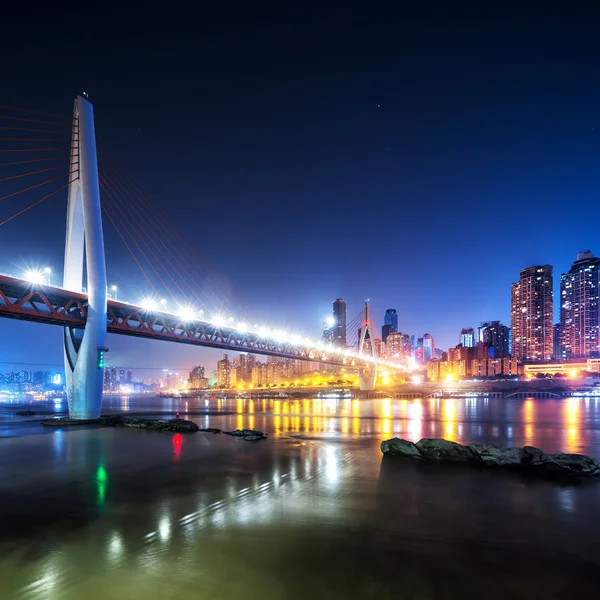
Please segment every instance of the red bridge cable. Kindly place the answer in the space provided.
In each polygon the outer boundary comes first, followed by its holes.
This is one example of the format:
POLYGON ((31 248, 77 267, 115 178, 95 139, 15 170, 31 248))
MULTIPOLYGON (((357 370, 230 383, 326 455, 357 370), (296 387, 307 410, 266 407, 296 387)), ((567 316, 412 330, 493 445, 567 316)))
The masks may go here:
POLYGON ((50 125, 58 127, 72 127, 72 122, 76 119, 71 119, 71 123, 63 123, 47 121, 36 119, 16 117, 11 115, 0 115, 0 119, 22 122, 43 124, 50 125))
MULTIPOLYGON (((22 193, 39 187, 60 179, 64 177, 64 174, 40 183, 36 184, 15 192, 6 195, 2 197, 0 197, 0 201, 2 201, 22 193)), ((68 175, 72 175, 74 173, 78 171, 75 170, 68 173, 68 175)))
MULTIPOLYGON (((130 227, 136 231, 136 232, 150 251, 158 263, 169 277, 186 300, 187 302, 191 304, 190 300, 184 291, 171 274, 172 271, 178 274, 176 269, 173 264, 156 243, 156 242, 149 234, 148 237, 163 257, 169 264, 172 270, 168 270, 148 245, 148 243, 143 238, 142 234, 132 226, 130 227)), ((212 311, 194 291, 187 282, 185 278, 180 276, 182 280, 204 308, 210 313, 212 311)), ((128 212, 135 217, 135 214, 128 208, 128 212)), ((121 208, 128 205, 121 202, 121 208)), ((132 223, 127 219, 128 223, 132 223)))
MULTIPOLYGON (((130 226, 144 242, 157 261, 170 278, 189 304, 189 299, 172 275, 170 270, 166 268, 150 248, 140 232, 140 228, 136 229, 124 213, 123 207, 127 208, 128 213, 135 219, 136 215, 132 208, 126 203, 120 202, 120 208, 130 226)), ((141 227, 141 231, 146 234, 153 244, 170 266, 172 271, 177 273, 176 268, 167 256, 166 257, 156 242, 156 238, 146 232, 141 227)), ((212 312, 209 308, 190 286, 186 279, 180 275, 181 278, 193 294, 207 311, 212 312)), ((109 185, 106 179, 106 173, 101 167, 101 177, 105 185, 109 185)), ((120 200, 118 193, 112 188, 113 196, 120 200)), ((115 189, 118 185, 113 181, 115 189)), ((140 225, 138 221, 136 225, 140 225)))
MULTIPOLYGON (((181 238, 192 252, 193 257, 197 252, 200 258, 207 266, 201 267, 208 276, 210 276, 221 288, 223 283, 230 288, 232 292, 245 307, 244 311, 249 315, 255 316, 253 311, 237 293, 231 284, 223 280, 219 273, 196 245, 195 250, 191 243, 187 241, 187 237, 183 231, 175 224, 173 220, 160 205, 155 199, 153 204, 165 215, 167 222, 171 222, 171 229, 175 231, 175 234, 181 238), (222 283, 216 282, 216 278, 220 279, 222 283)), ((138 195, 142 195, 149 199, 151 195, 143 189, 143 187, 135 177, 125 169, 122 166, 115 157, 113 164, 122 171, 135 187, 138 195)), ((106 149, 99 142, 99 147, 106 153, 114 157, 112 153, 106 149)))
POLYGON ((106 204, 102 202, 101 206, 104 213, 113 225, 118 234, 121 238, 126 247, 134 259, 138 266, 157 296, 159 295, 154 285, 148 276, 135 255, 131 249, 129 245, 121 233, 108 212, 106 208, 106 204))
MULTIPOLYGON (((153 239, 155 245, 161 254, 169 263, 173 269, 179 276, 186 285, 202 305, 210 312, 212 311, 208 307, 196 293, 193 289, 189 284, 187 279, 180 274, 174 267, 171 261, 164 254, 153 239)), ((179 265, 182 269, 187 270, 170 250, 167 244, 159 238, 157 236, 158 241, 164 246, 166 250, 179 265)), ((117 184, 125 194, 126 193, 130 201, 135 201, 128 189, 124 185, 120 179, 119 182, 114 184, 116 188, 117 184)), ((206 293, 204 295, 208 301, 210 301, 217 310, 221 310, 223 308, 216 303, 206 293)), ((159 227, 158 232, 159 233, 166 237, 159 227)), ((128 208, 130 214, 134 212, 132 208, 128 208)), ((150 212, 149 216, 154 219, 155 217, 150 212)), ((201 294, 203 294, 202 290, 199 288, 201 294)), ((199 287, 196 283, 195 285, 199 287)), ((194 272, 194 274, 198 274, 194 272)))
POLYGON ((14 214, 6 219, 0 222, 0 226, 1 226, 15 218, 48 198, 69 186, 70 184, 78 179, 78 176, 76 178, 68 182, 42 198, 30 204, 30 205, 14 214))
MULTIPOLYGON (((48 161, 66 159, 72 155, 66 155, 64 156, 56 156, 43 158, 23 160, 24 161, 15 161, 0 163, 0 167, 5 166, 10 166, 14 165, 27 164, 37 162, 44 162, 48 161)), ((73 155, 76 156, 78 155, 73 155)))
MULTIPOLYGON (((153 265, 139 245, 136 240, 125 226, 122 220, 116 210, 116 206, 118 205, 118 198, 113 198, 109 187, 106 182, 102 180, 100 183, 102 188, 105 192, 104 201, 106 205, 112 212, 113 217, 119 221, 125 231, 127 231, 130 238, 146 261, 159 279, 163 286, 175 301, 177 301, 175 297, 153 265)), ((160 295, 153 284, 152 287, 158 298, 160 295)), ((119 229, 119 235, 124 239, 120 231, 119 229)), ((141 269, 140 263, 136 260, 141 269)), ((111 222, 115 224, 111 218, 111 222)))
POLYGON ((23 131, 39 133, 65 134, 65 136, 70 132, 67 130, 61 130, 43 129, 31 128, 12 126, 0 126, 0 130, 23 131))
MULTIPOLYGON (((161 243, 177 263, 186 273, 191 270, 191 272, 187 274, 197 276, 212 294, 210 295, 191 277, 192 282, 198 289, 201 294, 215 307, 218 312, 222 312, 224 308, 222 301, 219 300, 207 281, 205 281, 201 274, 190 263, 177 247, 176 245, 170 244, 171 249, 169 249, 169 244, 158 238, 161 243), (176 256, 172 250, 174 250, 184 261, 189 266, 185 267, 176 256), (218 299, 216 302, 212 296, 218 299)), ((169 242, 169 238, 163 230, 163 224, 153 210, 151 206, 144 206, 138 197, 134 194, 126 186, 126 184, 120 178, 119 181, 126 191, 130 200, 138 203, 142 209, 146 208, 151 212, 145 212, 149 217, 158 224, 154 231, 161 234, 169 242)), ((185 277, 178 273, 179 277, 184 281, 186 285, 200 302, 202 301, 191 287, 185 277)), ((228 298, 225 298, 231 306, 234 315, 239 318, 241 314, 238 307, 232 305, 228 298)))
POLYGON ((100 187, 104 193, 101 204, 105 213, 109 218, 115 229, 125 244, 130 253, 138 265, 143 274, 150 284, 155 294, 159 297, 159 292, 147 274, 146 271, 127 242, 125 236, 122 232, 123 231, 127 232, 131 240, 136 246, 140 252, 143 258, 150 266, 152 269, 152 265, 135 240, 131 236, 117 213, 109 195, 109 191, 103 182, 99 181, 100 187))
POLYGON ((35 114, 47 116, 55 117, 68 120, 72 120, 74 116, 63 115, 52 113, 45 112, 34 110, 8 106, 4 105, 0 105, 0 109, 10 110, 15 111, 35 114))
MULTIPOLYGON (((123 210, 123 203, 118 201, 120 200, 118 195, 107 182, 105 178, 101 176, 104 185, 109 189, 116 204, 119 208, 121 215, 121 217, 125 219, 129 226, 127 230, 131 238, 134 239, 130 232, 133 230, 152 254, 156 261, 175 284, 185 299, 189 304, 189 299, 174 279, 169 271, 162 263, 148 244, 141 233, 131 222, 123 210)), ((170 293, 174 300, 176 299, 156 270, 155 270, 164 286, 170 293)), ((172 264, 170 264, 171 268, 174 268, 172 264)))
MULTIPOLYGON (((11 152, 33 152, 56 151, 66 151, 70 150, 70 147, 54 147, 50 148, 41 148, 19 149, 1 149, 0 152, 4 153, 11 152)), ((69 141, 65 139, 64 142, 69 141)))
POLYGON ((58 165, 60 166, 51 167, 34 171, 28 173, 24 173, 11 176, 0 179, 0 182, 6 181, 23 177, 35 175, 44 172, 51 171, 64 168, 64 165, 58 165))
MULTIPOLYGON (((248 311, 238 305, 237 307, 232 303, 232 299, 221 288, 217 286, 217 290, 234 311, 234 314, 239 317, 240 314, 246 313, 246 317, 248 317, 248 311)), ((218 297, 213 286, 211 287, 207 281, 202 276, 200 272, 192 266, 190 262, 177 247, 174 247, 176 251, 191 268, 195 274, 199 277, 216 298, 218 297)), ((141 197, 139 190, 135 189, 134 192, 134 196, 141 205, 144 206, 151 211, 151 215, 156 212, 152 205, 141 197)), ((218 306, 206 292, 201 292, 216 306, 218 306)), ((161 229, 164 225, 163 221, 160 221, 160 215, 153 218, 161 223, 161 229)), ((175 230, 175 236, 179 238, 183 232, 175 230)), ((207 273, 206 269, 201 267, 204 272, 210 277, 210 273, 207 273)), ((213 281, 219 286, 219 284, 215 279, 213 275, 212 277, 213 281)), ((159 230, 165 238, 166 234, 161 230, 159 230)))

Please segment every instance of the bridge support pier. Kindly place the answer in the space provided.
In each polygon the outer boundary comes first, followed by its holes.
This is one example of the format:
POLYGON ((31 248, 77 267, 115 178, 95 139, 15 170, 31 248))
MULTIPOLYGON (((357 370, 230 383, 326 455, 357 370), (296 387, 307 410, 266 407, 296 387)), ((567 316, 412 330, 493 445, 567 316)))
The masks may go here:
POLYGON ((360 391, 374 391, 377 377, 377 371, 376 354, 374 341, 375 329, 372 323, 370 311, 370 303, 368 299, 365 303, 361 332, 358 347, 358 353, 366 356, 367 360, 372 360, 367 366, 359 369, 360 391), (365 342, 368 338, 370 341, 370 352, 364 353, 365 342))
POLYGON ((83 331, 64 327, 64 359, 70 419, 94 419, 100 416, 103 383, 105 342, 107 323, 107 286, 97 162, 93 107, 87 99, 80 96, 75 100, 71 154, 71 172, 78 164, 78 177, 70 182, 68 198, 67 223, 64 270, 64 288, 78 293, 82 290, 84 270, 84 254, 86 262, 88 305, 86 326, 83 331))

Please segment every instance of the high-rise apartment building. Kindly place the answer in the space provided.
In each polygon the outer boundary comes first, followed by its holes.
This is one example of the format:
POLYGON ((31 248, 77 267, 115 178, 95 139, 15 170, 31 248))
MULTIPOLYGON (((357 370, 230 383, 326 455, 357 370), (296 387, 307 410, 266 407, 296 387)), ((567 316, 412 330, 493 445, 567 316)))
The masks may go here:
POLYGON ((228 358, 227 354, 224 354, 222 359, 217 362, 217 386, 224 388, 231 386, 231 363, 228 358))
POLYGON ((432 360, 435 356, 435 348, 433 336, 431 334, 425 333, 422 339, 423 354, 423 358, 425 361, 432 360))
POLYGON ((543 360, 551 360, 553 353, 553 278, 551 265, 535 265, 520 271, 520 278, 518 282, 512 284, 511 313, 513 357, 520 361, 543 360))
POLYGON ((393 360, 400 360, 403 356, 403 334, 398 332, 392 332, 388 334, 385 344, 386 344, 386 354, 393 360))
POLYGON ((475 334, 473 328, 462 328, 460 335, 460 343, 464 347, 475 347, 475 334))
POLYGON ((600 258, 595 257, 590 250, 579 253, 569 272, 561 275, 560 280, 560 332, 561 358, 565 359, 576 358, 595 358, 600 356, 600 309, 599 296, 600 274, 600 258))
POLYGON ((190 371, 189 378, 190 387, 193 389, 208 389, 208 380, 205 376, 205 371, 204 367, 200 366, 196 366, 190 371))
POLYGON ((483 322, 478 331, 478 342, 482 343, 490 349, 490 356, 493 358, 505 358, 510 356, 510 328, 500 323, 500 321, 483 322))
POLYGON ((346 301, 338 297, 333 304, 333 313, 334 325, 333 340, 334 344, 344 348, 346 347, 347 340, 346 325, 346 301))

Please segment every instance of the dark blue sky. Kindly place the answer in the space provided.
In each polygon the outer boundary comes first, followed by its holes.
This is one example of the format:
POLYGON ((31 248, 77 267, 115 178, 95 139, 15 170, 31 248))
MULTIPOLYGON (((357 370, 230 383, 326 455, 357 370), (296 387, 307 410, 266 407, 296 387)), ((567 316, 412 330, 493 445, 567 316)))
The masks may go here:
MULTIPOLYGON (((432 333, 439 348, 456 344, 460 329, 490 319, 509 321, 510 286, 522 268, 540 262, 554 265, 556 281, 582 249, 599 252, 598 231, 600 184, 600 41, 597 8, 558 9, 471 5, 400 9, 394 3, 346 4, 335 9, 316 5, 290 11, 282 5, 246 8, 232 4, 224 8, 185 10, 172 3, 144 10, 103 8, 80 17, 69 7, 38 15, 8 14, 0 27, 0 65, 4 83, 1 103, 69 114, 75 93, 86 90, 95 106, 98 135, 168 210, 258 314, 272 322, 316 335, 336 296, 347 299, 351 316, 369 296, 379 325, 386 307, 398 308, 400 330, 415 334, 432 333)), ((0 271, 18 272, 26 262, 49 262, 61 269, 66 197, 57 197, 0 229, 0 271)), ((0 361, 61 362, 60 329, 0 321, 0 361)), ((215 362, 218 352, 109 337, 110 362, 130 366, 183 366, 215 362)), ((109 280, 116 282, 132 298, 145 283, 109 224, 105 223, 109 280)), ((0 217, 15 211, 1 204, 0 217)))

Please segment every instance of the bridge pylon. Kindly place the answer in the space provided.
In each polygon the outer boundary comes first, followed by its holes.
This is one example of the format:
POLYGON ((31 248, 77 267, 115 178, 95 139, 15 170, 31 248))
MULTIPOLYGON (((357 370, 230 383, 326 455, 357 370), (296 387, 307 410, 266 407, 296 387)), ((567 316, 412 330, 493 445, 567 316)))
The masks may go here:
POLYGON ((63 287, 69 291, 82 292, 84 269, 84 255, 87 278, 86 285, 88 297, 87 321, 84 330, 65 327, 63 331, 65 372, 68 398, 69 416, 73 419, 94 419, 100 416, 103 383, 105 342, 107 325, 107 284, 98 174, 93 107, 86 98, 79 96, 75 99, 70 161, 72 170, 78 164, 79 176, 69 184, 63 287))
POLYGON ((371 316, 370 307, 370 301, 366 299, 365 303, 360 336, 358 346, 358 353, 366 356, 368 362, 366 366, 359 368, 360 391, 374 391, 377 377, 376 351, 374 342, 376 333, 371 316), (365 354, 364 349, 366 339, 370 339, 370 352, 365 354))

